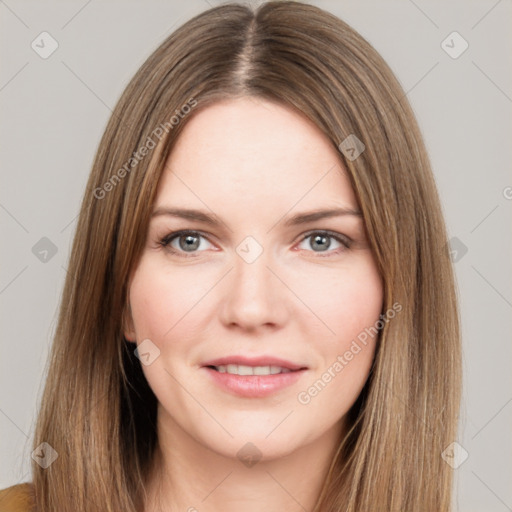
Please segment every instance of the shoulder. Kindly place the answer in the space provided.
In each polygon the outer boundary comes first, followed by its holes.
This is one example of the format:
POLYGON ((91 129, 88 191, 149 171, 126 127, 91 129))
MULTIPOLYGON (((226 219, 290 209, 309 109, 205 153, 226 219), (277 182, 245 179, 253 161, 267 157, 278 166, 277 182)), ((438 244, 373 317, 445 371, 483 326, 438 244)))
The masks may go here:
POLYGON ((0 490, 0 512, 28 512, 34 509, 35 502, 33 485, 30 483, 22 483, 0 490))

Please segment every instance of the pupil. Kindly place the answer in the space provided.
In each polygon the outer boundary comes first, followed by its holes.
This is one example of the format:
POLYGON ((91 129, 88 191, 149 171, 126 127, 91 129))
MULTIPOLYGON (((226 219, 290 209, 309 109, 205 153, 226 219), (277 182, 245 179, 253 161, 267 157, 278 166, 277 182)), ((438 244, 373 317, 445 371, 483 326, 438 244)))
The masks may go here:
POLYGON ((315 246, 321 250, 324 250, 330 247, 330 241, 329 237, 322 235, 317 235, 313 238, 313 242, 312 247, 315 248, 315 246), (323 244, 325 245, 320 245, 323 244))
POLYGON ((198 248, 199 243, 198 242, 198 237, 196 236, 190 235, 187 235, 180 237, 180 247, 186 251, 190 250, 194 250, 198 248), (184 238, 186 242, 182 243, 182 241, 184 238))

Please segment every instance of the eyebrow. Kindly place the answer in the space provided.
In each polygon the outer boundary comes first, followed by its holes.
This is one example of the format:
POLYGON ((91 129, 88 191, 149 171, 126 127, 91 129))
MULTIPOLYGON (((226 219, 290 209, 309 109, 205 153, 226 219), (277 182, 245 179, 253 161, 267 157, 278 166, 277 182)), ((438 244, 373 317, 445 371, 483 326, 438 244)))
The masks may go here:
POLYGON ((284 223, 285 226, 294 226, 313 222, 321 219, 342 216, 354 216, 362 218, 362 214, 359 210, 350 208, 338 208, 334 209, 317 210, 298 214, 288 219, 284 223))
MULTIPOLYGON (((288 227, 310 223, 322 219, 341 216, 354 216, 362 218, 362 212, 356 209, 343 207, 341 208, 317 210, 297 214, 285 220, 284 225, 288 227)), ((204 211, 194 209, 159 207, 152 214, 152 218, 165 215, 191 220, 199 221, 214 226, 224 224, 216 215, 208 213, 204 211)))

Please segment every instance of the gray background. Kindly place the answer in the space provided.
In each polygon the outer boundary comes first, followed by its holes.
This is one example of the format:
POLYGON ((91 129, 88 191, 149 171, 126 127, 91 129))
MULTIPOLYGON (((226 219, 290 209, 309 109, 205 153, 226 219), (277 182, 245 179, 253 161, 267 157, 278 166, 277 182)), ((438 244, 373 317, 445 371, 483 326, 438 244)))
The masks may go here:
MULTIPOLYGON (((2 257, 0 275, 1 346, 0 419, 0 488, 30 479, 30 448, 36 409, 46 370, 46 359, 55 327, 56 315, 81 196, 99 140, 114 105, 132 75, 156 46, 181 23, 216 3, 212 0, 179 1, 101 1, 65 2, 0 0, 0 44, 2 63, 0 70, 1 154, 0 224, 2 232, 2 257), (44 60, 30 46, 42 31, 48 31, 60 46, 51 56, 44 60), (45 236, 54 244, 58 252, 44 256, 32 248, 45 236)), ((511 1, 352 0, 311 2, 343 18, 374 45, 398 76, 417 115, 434 168, 453 245, 463 321, 465 384, 460 436, 458 440, 470 456, 456 469, 457 511, 512 511, 512 460, 511 311, 512 307, 510 218, 512 207, 511 142, 512 104, 511 1), (440 45, 455 30, 470 44, 467 50, 454 60, 440 45)), ((454 51, 462 47, 454 41, 454 51)))

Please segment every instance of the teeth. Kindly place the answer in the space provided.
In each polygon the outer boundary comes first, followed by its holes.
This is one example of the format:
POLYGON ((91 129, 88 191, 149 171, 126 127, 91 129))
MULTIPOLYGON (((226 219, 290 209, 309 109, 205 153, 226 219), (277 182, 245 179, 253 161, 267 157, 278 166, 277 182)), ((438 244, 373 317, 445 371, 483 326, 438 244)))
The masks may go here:
MULTIPOLYGON (((235 372, 233 373, 238 373, 238 375, 254 375, 253 368, 254 367, 246 366, 239 365, 238 368, 235 364, 235 372), (237 367, 237 371, 236 369, 237 367)), ((229 373, 232 373, 230 368, 229 373)))
POLYGON ((275 374, 280 373, 281 369, 280 367, 272 366, 270 366, 270 374, 275 374))
POLYGON ((215 369, 221 373, 227 373, 235 375, 240 375, 244 376, 251 375, 261 375, 259 376, 272 375, 282 373, 287 373, 291 371, 290 369, 276 366, 255 366, 255 367, 243 365, 227 364, 229 365, 224 365, 216 366, 215 369))
POLYGON ((270 366, 258 366, 253 368, 253 374, 256 375, 268 375, 271 373, 270 368, 270 366))
POLYGON ((227 373, 234 374, 238 374, 238 366, 236 365, 230 364, 228 365, 227 366, 227 373))

